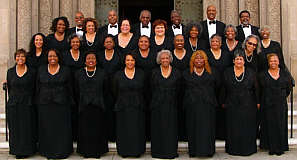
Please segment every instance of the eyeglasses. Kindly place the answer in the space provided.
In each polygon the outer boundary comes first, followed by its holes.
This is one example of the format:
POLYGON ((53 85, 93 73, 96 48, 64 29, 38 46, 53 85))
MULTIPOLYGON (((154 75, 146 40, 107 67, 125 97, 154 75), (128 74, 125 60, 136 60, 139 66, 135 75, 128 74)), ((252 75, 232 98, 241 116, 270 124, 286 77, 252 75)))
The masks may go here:
POLYGON ((254 45, 252 46, 257 47, 257 44, 250 42, 246 42, 250 45, 254 45))

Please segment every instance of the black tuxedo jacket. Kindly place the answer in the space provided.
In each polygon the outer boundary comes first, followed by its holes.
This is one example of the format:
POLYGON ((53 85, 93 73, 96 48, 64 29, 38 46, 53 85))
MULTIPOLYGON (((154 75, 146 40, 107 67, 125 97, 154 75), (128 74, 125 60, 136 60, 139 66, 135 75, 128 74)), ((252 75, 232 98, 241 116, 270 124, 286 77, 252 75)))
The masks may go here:
MULTIPOLYGON (((202 27, 202 31, 200 35, 201 40, 204 41, 205 46, 207 47, 206 49, 210 48, 209 35, 208 31, 207 20, 203 20, 205 21, 200 22, 202 27)), ((216 34, 219 34, 222 38, 222 40, 225 39, 224 32, 226 26, 223 22, 216 20, 216 34)))
MULTIPOLYGON (((97 34, 100 34, 98 35, 99 39, 99 47, 100 51, 102 49, 104 49, 104 41, 106 37, 108 34, 108 25, 108 24, 101 27, 97 30, 97 34)), ((120 33, 120 28, 119 24, 117 24, 118 26, 118 33, 120 33)))
MULTIPOLYGON (((167 32, 167 36, 169 36, 173 41, 174 37, 174 33, 172 27, 172 25, 168 26, 167 32)), ((186 26, 184 24, 180 24, 182 25, 182 34, 185 38, 186 32, 186 26)))
MULTIPOLYGON (((239 42, 243 42, 245 39, 245 35, 243 29, 241 25, 239 25, 236 27, 237 31, 236 40, 241 41, 239 42)), ((258 27, 251 25, 251 33, 258 36, 260 38, 261 38, 260 35, 259 30, 258 32, 259 28, 258 27)))
MULTIPOLYGON (((133 25, 132 28, 132 33, 136 35, 136 37, 140 38, 139 37, 141 36, 140 29, 140 23, 137 23, 133 25)), ((150 37, 153 37, 154 33, 153 29, 152 28, 152 22, 151 24, 151 30, 150 37)))

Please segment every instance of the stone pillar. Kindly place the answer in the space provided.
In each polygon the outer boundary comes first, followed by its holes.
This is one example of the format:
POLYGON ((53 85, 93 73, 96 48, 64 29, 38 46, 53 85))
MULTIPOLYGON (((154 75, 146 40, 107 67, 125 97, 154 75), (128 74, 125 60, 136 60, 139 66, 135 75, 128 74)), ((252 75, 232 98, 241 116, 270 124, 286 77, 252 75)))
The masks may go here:
POLYGON ((23 48, 27 50, 28 50, 29 46, 29 42, 31 38, 32 32, 31 30, 32 26, 32 16, 31 12, 32 6, 32 1, 30 0, 18 0, 17 9, 18 9, 17 18, 17 31, 18 43, 17 48, 23 48))
POLYGON ((34 34, 38 32, 39 32, 39 25, 38 20, 39 22, 38 18, 39 20, 39 0, 32 0, 32 17, 31 22, 32 20, 32 26, 31 30, 32 34, 34 34))
MULTIPOLYGON (((256 26, 259 26, 259 0, 239 0, 239 12, 243 10, 248 10, 250 12, 251 16, 251 18, 250 23, 256 26)), ((238 20, 239 22, 239 17, 238 20)))
POLYGON ((220 0, 203 0, 203 19, 206 19, 207 17, 206 13, 207 9, 207 8, 209 5, 213 5, 216 6, 217 11, 216 18, 217 20, 221 20, 221 11, 220 0))
POLYGON ((76 23, 74 21, 73 10, 73 1, 71 0, 60 0, 60 16, 64 16, 67 17, 69 22, 70 26, 72 26, 76 23))
POLYGON ((259 5, 260 11, 260 26, 266 26, 264 25, 270 26, 271 30, 271 34, 270 35, 271 39, 281 42, 281 9, 280 5, 281 1, 279 0, 263 0, 262 2, 261 0, 259 5))
POLYGON ((228 24, 233 24, 231 25, 237 26, 238 24, 239 15, 238 0, 222 0, 221 7, 221 18, 222 16, 221 20, 227 25, 228 24))
POLYGON ((52 32, 50 30, 50 29, 52 21, 52 7, 53 0, 40 0, 39 13, 39 31, 44 34, 47 35, 52 32))
POLYGON ((79 0, 78 3, 78 8, 85 16, 86 17, 91 17, 95 18, 95 0, 79 0))
POLYGON ((202 1, 200 0, 175 0, 175 10, 177 10, 180 14, 182 18, 182 22, 183 24, 187 24, 191 22, 199 23, 203 18, 203 12, 202 1))
POLYGON ((96 10, 95 13, 95 17, 97 20, 99 24, 99 26, 104 26, 102 25, 108 24, 108 18, 107 20, 108 12, 112 9, 118 12, 118 0, 96 0, 95 5, 96 10))

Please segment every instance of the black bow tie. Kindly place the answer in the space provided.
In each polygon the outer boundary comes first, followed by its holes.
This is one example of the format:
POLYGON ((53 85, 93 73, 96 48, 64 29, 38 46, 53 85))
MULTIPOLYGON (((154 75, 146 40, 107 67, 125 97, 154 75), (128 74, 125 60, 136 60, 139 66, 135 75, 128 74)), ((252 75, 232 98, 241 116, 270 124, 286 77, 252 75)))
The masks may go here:
POLYGON ((214 19, 213 21, 209 21, 209 24, 216 24, 216 21, 214 19))
POLYGON ((249 28, 249 25, 242 25, 242 28, 249 28))
POLYGON ((83 31, 83 29, 79 29, 78 27, 77 31, 83 31))
POLYGON ((173 28, 176 29, 180 29, 180 25, 173 25, 173 28))
POLYGON ((149 28, 149 26, 142 26, 142 28, 149 28))
POLYGON ((117 25, 110 25, 110 28, 117 28, 117 25))

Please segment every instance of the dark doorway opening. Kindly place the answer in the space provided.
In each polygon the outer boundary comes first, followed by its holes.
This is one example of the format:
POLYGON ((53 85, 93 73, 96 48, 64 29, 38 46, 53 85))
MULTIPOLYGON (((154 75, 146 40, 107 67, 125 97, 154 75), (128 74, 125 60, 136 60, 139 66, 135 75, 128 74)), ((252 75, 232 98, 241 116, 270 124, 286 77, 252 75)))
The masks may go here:
POLYGON ((166 20, 169 25, 170 23, 170 13, 174 8, 174 0, 119 0, 119 15, 120 19, 124 17, 130 19, 133 25, 134 24, 139 22, 139 16, 141 11, 145 9, 150 11, 151 13, 151 18, 152 16, 151 22, 152 22, 157 19, 161 19, 166 20))

